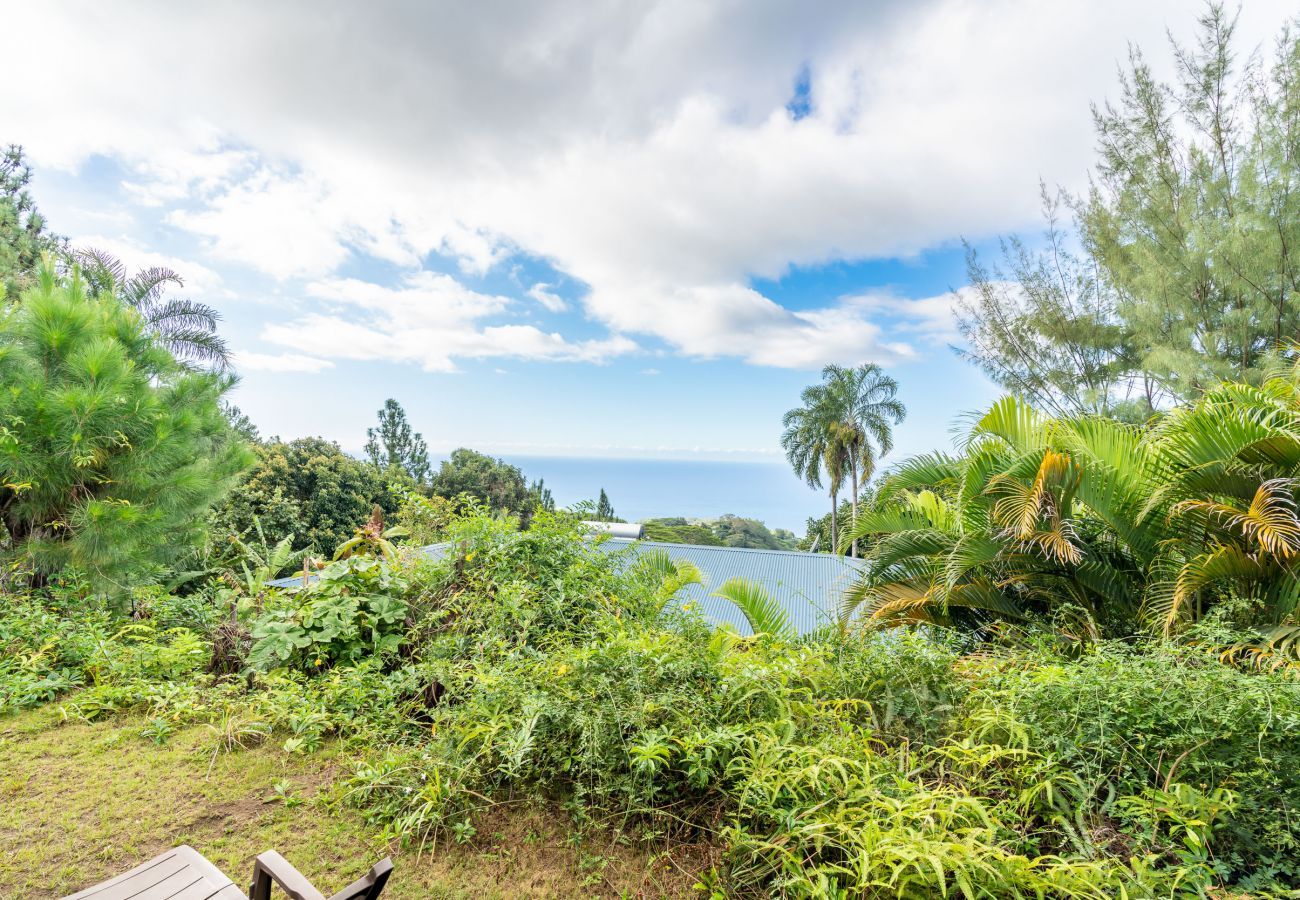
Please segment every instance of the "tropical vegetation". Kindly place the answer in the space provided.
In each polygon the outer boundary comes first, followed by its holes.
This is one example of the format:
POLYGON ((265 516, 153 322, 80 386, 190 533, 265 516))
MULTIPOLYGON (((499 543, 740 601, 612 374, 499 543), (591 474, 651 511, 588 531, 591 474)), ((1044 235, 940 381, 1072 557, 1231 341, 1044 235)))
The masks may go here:
MULTIPOLYGON (((1101 157, 1087 198, 1044 191, 1049 233, 1038 247, 1008 240, 1002 270, 973 259, 964 325, 971 358, 1012 391, 972 421, 951 452, 926 452, 883 468, 904 413, 897 383, 877 366, 827 367, 783 419, 781 442, 798 477, 830 494, 831 510, 810 524, 805 548, 856 556, 835 622, 803 633, 773 583, 736 578, 715 585, 683 558, 596 535, 583 518, 617 521, 609 495, 567 511, 510 463, 462 447, 436 469, 397 401, 386 401, 360 460, 324 438, 266 439, 227 401, 234 379, 215 310, 164 296, 179 281, 164 269, 133 275, 107 255, 67 250, 35 211, 17 148, 0 168, 0 766, 36 767, 58 747, 98 766, 54 790, 26 769, 0 771, 0 895, 42 896, 25 863, 45 855, 34 821, 89 831, 129 785, 128 828, 149 820, 156 841, 220 816, 164 792, 178 781, 139 759, 199 769, 241 795, 221 809, 304 804, 282 773, 308 771, 318 787, 307 846, 331 854, 330 832, 390 848, 406 862, 469 847, 481 869, 506 868, 537 831, 507 847, 512 821, 548 822, 580 856, 566 893, 845 898, 1276 898, 1300 896, 1300 375, 1293 266, 1300 40, 1285 31, 1270 65, 1234 69, 1231 17, 1209 6, 1197 45, 1178 51, 1179 82, 1161 85, 1135 52, 1118 105, 1096 110, 1101 157), (638 878, 612 881, 592 847, 634 849, 638 878), (698 604, 704 590, 750 626, 745 634, 709 619, 698 604), (230 771, 282 774, 254 795, 230 771), (157 807, 187 811, 159 824, 157 807)), ((734 546, 790 545, 794 537, 738 516, 648 521, 650 536, 734 546)), ((122 863, 120 831, 85 857, 122 863)))

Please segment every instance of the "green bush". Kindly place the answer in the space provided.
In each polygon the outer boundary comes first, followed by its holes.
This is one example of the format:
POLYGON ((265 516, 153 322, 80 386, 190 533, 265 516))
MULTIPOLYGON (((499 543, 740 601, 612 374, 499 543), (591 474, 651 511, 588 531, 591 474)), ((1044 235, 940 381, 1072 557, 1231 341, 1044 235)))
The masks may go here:
POLYGON ((248 664, 261 671, 282 667, 311 671, 372 657, 380 659, 394 655, 405 643, 408 607, 388 562, 367 556, 356 556, 333 562, 320 570, 316 580, 300 591, 281 595, 278 601, 258 618, 252 629, 253 642, 248 664))
POLYGON ((1090 790, 1079 802, 1082 813, 1099 820, 1107 815, 1115 797, 1168 789, 1182 782, 1205 792, 1229 790, 1238 798, 1214 842, 1216 868, 1229 878, 1251 888, 1276 878, 1300 885, 1300 689, 1300 683, 1287 674, 1243 673, 1204 654, 1171 644, 1138 649, 1108 643, 1074 661, 1024 658, 997 668, 974 698, 981 707, 999 709, 1025 727, 1030 745, 1076 775, 1090 790))

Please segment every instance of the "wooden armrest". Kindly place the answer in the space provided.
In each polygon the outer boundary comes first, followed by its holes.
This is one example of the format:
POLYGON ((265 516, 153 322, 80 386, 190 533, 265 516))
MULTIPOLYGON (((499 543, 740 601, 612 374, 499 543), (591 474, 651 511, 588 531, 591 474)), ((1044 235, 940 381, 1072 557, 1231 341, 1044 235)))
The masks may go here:
POLYGON ((258 856, 255 863, 253 880, 249 894, 250 900, 271 900, 271 892, 272 882, 280 886, 291 900, 325 900, 324 896, 291 864, 276 851, 268 851, 258 856))

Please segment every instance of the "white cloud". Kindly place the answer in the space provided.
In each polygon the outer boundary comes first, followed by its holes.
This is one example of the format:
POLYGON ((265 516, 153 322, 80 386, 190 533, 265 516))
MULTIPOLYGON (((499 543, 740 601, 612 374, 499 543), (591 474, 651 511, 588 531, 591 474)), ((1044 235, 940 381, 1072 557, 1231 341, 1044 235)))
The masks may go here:
MULTIPOLYGON (((845 305, 875 319, 889 320, 891 330, 902 335, 914 336, 931 343, 951 343, 960 339, 957 316, 960 303, 974 301, 977 296, 975 287, 964 286, 943 294, 921 298, 909 298, 885 291, 868 293, 844 298, 845 305)), ((1007 284, 1008 289, 1015 290, 1015 286, 1007 284)))
POLYGON ((246 351, 240 351, 235 354, 235 367, 241 371, 258 371, 282 373, 308 373, 315 374, 334 367, 334 363, 326 359, 294 353, 268 354, 246 351))
POLYGON ((551 285, 540 283, 536 283, 527 291, 527 295, 535 300, 546 309, 552 312, 564 312, 569 306, 563 298, 549 290, 551 285))
POLYGON ((519 359, 602 363, 612 357, 636 351, 636 343, 617 334, 600 340, 570 341, 557 332, 545 332, 531 325, 495 324, 485 321, 506 312, 513 304, 509 298, 472 291, 448 275, 423 271, 408 276, 399 287, 391 288, 355 279, 327 279, 308 284, 307 294, 321 302, 324 311, 311 313, 291 322, 267 325, 261 336, 268 341, 334 359, 375 360, 418 363, 427 371, 454 372, 457 359, 515 358, 519 359))
MULTIPOLYGON (((58 34, 58 41, 24 40, 9 47, 11 68, 43 72, 41 90, 0 94, 0 118, 41 165, 73 166, 100 152, 124 163, 136 202, 162 206, 172 224, 202 237, 212 258, 254 267, 279 279, 329 279, 357 249, 411 269, 429 252, 451 253, 467 272, 480 273, 518 251, 535 255, 587 287, 583 312, 618 335, 647 335, 688 356, 736 356, 759 365, 814 367, 827 361, 900 360, 915 352, 886 301, 837 301, 813 309, 786 310, 750 287, 753 276, 778 277, 792 265, 913 253, 944 240, 1023 227, 1035 215, 1038 177, 1081 186, 1093 148, 1088 103, 1115 94, 1115 68, 1131 40, 1146 48, 1158 70, 1169 70, 1164 28, 1187 35, 1201 6, 1187 1, 1071 0, 1064 2, 942 0, 822 3, 814 16, 798 3, 520 1, 487 15, 476 5, 341 7, 324 16, 313 3, 176 4, 159 1, 124 8, 21 4, 5 14, 14 34, 58 34), (796 122, 785 109, 798 73, 807 68, 811 85, 810 113, 796 122), (149 54, 120 52, 145 42, 149 54)), ((337 309, 296 321, 342 353, 388 353, 443 371, 458 357, 512 355, 551 359, 602 359, 631 349, 629 337, 577 342, 527 326, 422 325, 419 339, 400 330, 412 312, 398 296, 392 313, 336 297, 337 309)), ((1242 10, 1246 46, 1272 35, 1293 5, 1260 0, 1242 10)), ((942 304, 930 297, 903 319, 939 322, 942 304)), ((560 298, 535 285, 533 299, 555 312, 560 298)))

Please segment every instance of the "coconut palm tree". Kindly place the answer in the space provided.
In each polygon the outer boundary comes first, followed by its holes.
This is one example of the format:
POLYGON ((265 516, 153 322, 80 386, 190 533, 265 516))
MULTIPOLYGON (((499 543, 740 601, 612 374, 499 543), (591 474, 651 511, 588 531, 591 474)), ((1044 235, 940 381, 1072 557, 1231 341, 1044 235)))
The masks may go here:
MULTIPOLYGON (((828 366, 823 370, 823 379, 836 399, 840 417, 833 427, 834 440, 843 447, 851 483, 852 526, 857 526, 861 487, 872 478, 878 460, 893 448, 892 429, 905 418, 906 408, 897 398, 898 384, 893 378, 885 375, 879 366, 873 363, 851 368, 828 366)), ((851 540, 850 556, 857 556, 857 538, 851 540)))
POLYGON ((221 314, 214 308, 198 301, 164 296, 168 287, 182 288, 184 283, 179 274, 165 267, 152 267, 129 274, 124 264, 109 253, 91 247, 72 251, 71 261, 79 268, 89 297, 113 295, 140 315, 149 331, 184 365, 225 371, 231 367, 230 351, 225 341, 216 333, 221 314))
POLYGON ((823 474, 827 479, 831 501, 832 537, 838 536, 838 494, 842 487, 848 460, 846 448, 837 438, 836 424, 840 421, 842 409, 837 396, 824 384, 807 386, 801 393, 801 406, 787 411, 783 418, 782 445, 796 475, 804 480, 811 488, 820 489, 823 485, 823 474))

